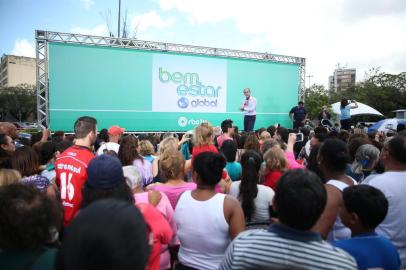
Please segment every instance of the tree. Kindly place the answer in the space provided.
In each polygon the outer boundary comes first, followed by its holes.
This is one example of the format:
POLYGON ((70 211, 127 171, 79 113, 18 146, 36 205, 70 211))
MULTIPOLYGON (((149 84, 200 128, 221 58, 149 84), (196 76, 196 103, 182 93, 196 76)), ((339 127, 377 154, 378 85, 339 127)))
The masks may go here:
MULTIPOLYGON (((322 85, 317 85, 315 84, 305 90, 305 106, 308 112, 309 116, 307 116, 311 119, 314 119, 318 117, 318 115, 321 111, 323 106, 329 106, 329 102, 328 93, 324 86, 322 85)), ((330 108, 330 113, 332 113, 330 108)))
POLYGON ((406 108, 406 71, 399 74, 390 74, 382 72, 375 68, 370 70, 366 75, 366 79, 355 86, 354 88, 336 93, 332 93, 330 97, 330 102, 333 103, 339 101, 344 97, 349 99, 353 99, 368 105, 374 108, 380 112, 386 117, 393 117, 393 110, 406 108))
POLYGON ((26 121, 30 116, 35 115, 36 109, 36 101, 35 90, 34 86, 24 84, 14 87, 9 87, 0 89, 0 104, 2 104, 1 108, 3 117, 13 118, 19 121, 26 121))

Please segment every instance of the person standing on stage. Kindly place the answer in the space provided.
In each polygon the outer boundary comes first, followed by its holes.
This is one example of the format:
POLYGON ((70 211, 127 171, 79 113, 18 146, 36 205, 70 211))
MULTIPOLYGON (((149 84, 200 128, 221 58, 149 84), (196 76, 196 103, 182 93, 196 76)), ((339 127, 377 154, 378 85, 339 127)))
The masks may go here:
POLYGON ((256 117, 256 108, 257 102, 256 98, 252 97, 250 88, 245 88, 243 92, 245 96, 242 106, 241 105, 240 110, 244 112, 244 131, 249 132, 254 130, 254 128, 256 117))
POLYGON ((352 129, 351 128, 352 122, 350 111, 352 109, 358 108, 358 105, 356 101, 354 100, 349 101, 347 98, 342 98, 341 101, 340 109, 341 115, 340 117, 341 129, 348 130, 352 129), (351 105, 352 102, 355 105, 351 105))
POLYGON ((294 107, 290 110, 289 115, 293 121, 293 127, 294 129, 298 129, 299 127, 303 127, 304 125, 305 120, 306 120, 308 115, 307 111, 304 107, 304 105, 303 101, 299 101, 297 106, 294 107))

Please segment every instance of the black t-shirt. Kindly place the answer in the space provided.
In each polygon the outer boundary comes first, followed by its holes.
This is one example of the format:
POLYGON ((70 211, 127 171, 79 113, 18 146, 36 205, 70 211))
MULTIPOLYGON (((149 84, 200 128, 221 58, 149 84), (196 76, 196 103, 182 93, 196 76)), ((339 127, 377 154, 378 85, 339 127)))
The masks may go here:
MULTIPOLYGON (((325 114, 326 118, 324 118, 330 120, 331 118, 330 113, 326 111, 325 114)), ((323 118, 323 111, 319 113, 318 119, 321 121, 323 118)))
POLYGON ((307 113, 306 109, 303 107, 296 106, 292 108, 289 113, 295 115, 293 116, 294 120, 295 121, 302 121, 304 120, 307 113))

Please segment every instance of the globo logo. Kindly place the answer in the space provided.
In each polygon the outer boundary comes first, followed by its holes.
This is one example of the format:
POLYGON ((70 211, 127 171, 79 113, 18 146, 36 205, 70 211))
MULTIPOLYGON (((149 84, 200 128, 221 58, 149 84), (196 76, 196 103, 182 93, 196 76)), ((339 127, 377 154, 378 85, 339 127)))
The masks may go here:
POLYGON ((189 105, 190 104, 192 108, 201 107, 217 107, 217 100, 212 100, 212 101, 205 99, 195 99, 189 102, 189 100, 185 97, 181 97, 177 102, 178 107, 182 109, 186 109, 189 105))
POLYGON ((178 107, 182 109, 183 109, 187 108, 189 104, 189 100, 185 97, 183 97, 179 99, 177 103, 178 107))

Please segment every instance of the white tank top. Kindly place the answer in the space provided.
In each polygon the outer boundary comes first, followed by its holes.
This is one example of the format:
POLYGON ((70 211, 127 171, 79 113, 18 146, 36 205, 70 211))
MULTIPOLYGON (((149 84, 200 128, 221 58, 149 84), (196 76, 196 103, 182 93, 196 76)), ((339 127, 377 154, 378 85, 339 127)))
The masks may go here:
MULTIPOLYGON (((339 240, 343 240, 351 238, 351 230, 345 226, 344 225, 341 220, 339 216, 337 216, 336 220, 333 226, 333 228, 330 232, 327 238, 328 241, 330 242, 339 240)), ((330 180, 325 184, 327 184, 331 185, 339 189, 342 193, 345 188, 349 186, 349 185, 341 181, 337 180, 330 180)), ((357 183, 354 179, 350 177, 353 182, 354 185, 358 184, 357 183)))
POLYGON ((191 195, 191 191, 185 191, 179 199, 175 211, 175 218, 178 228, 177 235, 180 241, 180 247, 178 255, 179 261, 184 265, 199 269, 217 269, 222 261, 226 250, 230 242, 229 233, 229 226, 224 216, 224 200, 226 195, 218 193, 208 200, 204 201, 197 201, 191 195))

